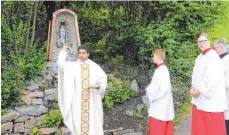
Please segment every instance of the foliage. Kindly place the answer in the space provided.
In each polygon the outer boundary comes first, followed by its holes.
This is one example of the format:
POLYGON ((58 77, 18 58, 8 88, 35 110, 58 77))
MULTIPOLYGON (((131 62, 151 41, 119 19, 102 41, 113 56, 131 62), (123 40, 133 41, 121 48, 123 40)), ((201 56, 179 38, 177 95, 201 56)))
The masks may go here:
POLYGON ((1 115, 7 114, 9 111, 6 109, 1 109, 1 115))
POLYGON ((46 128, 51 127, 58 126, 63 123, 63 120, 60 110, 53 110, 55 111, 50 111, 46 117, 44 118, 44 122, 43 127, 48 127, 46 128))
POLYGON ((228 10, 226 10, 224 18, 221 19, 221 23, 219 23, 215 25, 213 25, 215 26, 211 28, 209 32, 212 43, 215 42, 213 41, 223 37, 227 39, 227 44, 229 44, 229 35, 227 30, 229 29, 229 24, 228 26, 229 18, 229 7, 228 9, 229 4, 229 3, 225 3, 223 8, 225 8, 228 10))
MULTIPOLYGON (((67 2, 63 1, 53 2, 43 2, 35 3, 30 1, 18 2, 4 1, 2 4, 2 36, 1 40, 2 48, 2 106, 12 105, 17 103, 17 95, 19 95, 19 88, 23 86, 28 79, 33 77, 42 66, 43 61, 47 55, 35 50, 41 47, 47 38, 48 20, 52 18, 52 14, 55 10, 65 7, 74 11, 78 14, 79 30, 82 44, 91 46, 94 50, 91 55, 91 59, 96 59, 100 62, 104 62, 109 63, 116 76, 125 78, 127 72, 132 72, 132 69, 138 69, 140 74, 144 74, 149 81, 148 72, 152 67, 151 59, 152 53, 155 49, 164 48, 168 52, 166 60, 170 72, 172 84, 175 90, 175 97, 176 111, 181 112, 180 108, 183 102, 188 102, 187 94, 189 89, 193 64, 195 59, 200 52, 196 45, 196 37, 201 31, 209 32, 212 39, 224 37, 228 38, 228 22, 226 18, 228 11, 229 1, 121 1, 99 1, 95 2, 91 1, 73 1, 67 2), (38 5, 35 38, 37 42, 30 44, 26 39, 31 39, 32 31, 32 20, 36 11, 34 5, 38 5), (182 101, 179 96, 185 97, 182 101)), ((118 102, 123 102, 129 98, 129 94, 123 89, 127 89, 123 83, 116 85, 114 81, 109 84, 113 90, 105 96, 105 106, 110 108, 118 102), (118 91, 116 96, 114 90, 118 91)))
MULTIPOLYGON (((21 18, 16 12, 13 14, 14 11, 12 11, 11 15, 8 14, 10 9, 8 6, 16 6, 17 3, 18 2, 5 2, 1 5, 7 7, 4 7, 4 12, 2 12, 2 17, 1 19, 2 23, 1 27, 2 31, 2 38, 1 42, 2 48, 2 58, 1 56, 2 64, 1 68, 2 74, 2 81, 1 79, 2 87, 2 103, 1 105, 3 108, 10 105, 16 105, 19 103, 20 91, 26 84, 26 82, 33 78, 35 76, 39 74, 40 70, 44 68, 46 61, 46 45, 44 44, 42 48, 38 48, 37 42, 31 44, 27 44, 28 30, 29 32, 30 26, 26 22, 25 15, 21 18)), ((24 10, 30 9, 28 4, 28 7, 25 6, 24 10)), ((22 6, 20 3, 18 6, 22 6)))
POLYGON ((34 127, 29 134, 30 135, 40 135, 38 127, 34 127))
POLYGON ((143 118, 143 116, 142 112, 144 108, 145 107, 141 104, 142 105, 137 106, 135 111, 133 112, 133 116, 136 118, 143 118))
POLYGON ((182 110, 182 111, 178 113, 173 122, 174 122, 175 125, 179 124, 185 117, 191 113, 191 104, 184 104, 183 103, 182 108, 179 109, 182 110))
POLYGON ((104 104, 106 108, 111 109, 115 104, 119 103, 123 103, 129 99, 130 97, 134 97, 138 96, 138 93, 134 91, 132 91, 128 88, 130 88, 130 81, 118 79, 112 79, 114 80, 110 80, 108 84, 108 87, 110 91, 105 95, 104 104))
POLYGON ((123 61, 124 57, 120 55, 121 56, 116 56, 115 58, 111 59, 110 64, 114 72, 115 77, 116 76, 118 76, 123 73, 120 72, 122 71, 124 67, 123 68, 124 64, 123 61))
POLYGON ((176 114, 180 114, 184 111, 183 108, 184 110, 183 106, 185 105, 189 105, 191 100, 191 98, 189 94, 189 87, 187 86, 181 86, 179 85, 178 87, 174 87, 173 90, 173 96, 174 102, 175 112, 176 114))

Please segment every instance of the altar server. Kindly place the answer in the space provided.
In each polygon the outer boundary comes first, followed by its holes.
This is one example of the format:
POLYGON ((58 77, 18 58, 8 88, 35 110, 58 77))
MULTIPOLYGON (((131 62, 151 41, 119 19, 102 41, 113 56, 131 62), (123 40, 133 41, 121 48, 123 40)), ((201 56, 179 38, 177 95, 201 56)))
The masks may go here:
POLYGON ((154 52, 153 62, 157 65, 157 67, 152 78, 151 82, 146 88, 146 96, 148 100, 148 102, 144 102, 149 105, 148 109, 149 123, 149 135, 173 135, 173 120, 175 115, 174 112, 173 96, 172 95, 171 84, 169 72, 167 66, 164 61, 166 56, 166 52, 162 49, 159 49, 154 52))
POLYGON ((192 126, 191 135, 226 135, 226 131, 224 117, 224 112, 227 108, 227 103, 225 87, 223 70, 221 64, 220 58, 216 52, 216 51, 210 48, 210 43, 209 38, 207 33, 201 33, 198 37, 197 43, 199 48, 201 49, 202 53, 196 58, 192 76, 192 86, 190 90, 190 94, 192 97, 192 126))

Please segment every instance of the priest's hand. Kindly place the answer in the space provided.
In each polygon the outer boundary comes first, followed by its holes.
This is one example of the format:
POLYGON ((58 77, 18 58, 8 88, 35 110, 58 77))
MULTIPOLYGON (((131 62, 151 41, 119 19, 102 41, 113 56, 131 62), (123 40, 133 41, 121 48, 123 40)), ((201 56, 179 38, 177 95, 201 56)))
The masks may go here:
POLYGON ((193 97, 198 97, 200 94, 201 93, 197 90, 196 90, 192 87, 190 91, 190 95, 193 97))
POLYGON ((69 46, 66 44, 63 45, 63 50, 66 51, 69 49, 69 46))

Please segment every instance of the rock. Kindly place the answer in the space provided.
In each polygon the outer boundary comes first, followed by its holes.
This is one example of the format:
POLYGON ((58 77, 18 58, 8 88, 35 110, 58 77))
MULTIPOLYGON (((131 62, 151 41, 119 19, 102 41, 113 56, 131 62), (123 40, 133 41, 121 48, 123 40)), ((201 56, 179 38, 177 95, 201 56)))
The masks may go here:
POLYGON ((31 99, 29 95, 23 95, 22 97, 21 95, 21 100, 25 103, 27 104, 25 105, 30 105, 31 103, 31 99))
POLYGON ((44 95, 44 100, 48 100, 53 101, 56 97, 57 99, 57 94, 53 94, 45 96, 44 95))
POLYGON ((60 130, 61 128, 61 135, 66 135, 71 132, 70 131, 69 129, 65 127, 61 127, 60 130))
POLYGON ((58 73, 58 68, 57 67, 53 67, 52 69, 54 74, 57 75, 58 73))
POLYGON ((19 92, 23 95, 27 95, 31 92, 28 90, 22 90, 19 92))
POLYGON ((127 130, 117 131, 119 132, 114 132, 113 135, 121 135, 129 133, 133 133, 135 131, 132 129, 125 129, 127 130))
POLYGON ((33 97, 39 98, 43 98, 44 97, 44 93, 40 91, 35 91, 37 92, 30 92, 29 94, 30 98, 35 98, 33 97))
POLYGON ((46 70, 42 70, 41 72, 40 70, 40 75, 45 76, 46 74, 46 70))
POLYGON ((47 75, 43 77, 47 80, 53 80, 52 76, 51 75, 47 75))
POLYGON ((132 133, 124 134, 125 135, 143 135, 143 132, 134 132, 136 133, 132 133))
POLYGON ((136 108, 138 110, 142 110, 144 106, 143 104, 138 104, 136 108))
POLYGON ((14 133, 24 132, 24 123, 16 123, 14 126, 14 133))
POLYGON ((133 117, 133 111, 129 110, 126 110, 126 115, 132 117, 133 117))
POLYGON ((41 77, 38 77, 34 79, 35 81, 41 88, 45 86, 46 84, 47 86, 47 80, 46 79, 41 77))
POLYGON ((56 132, 57 128, 56 127, 54 128, 43 128, 39 129, 39 133, 42 134, 51 134, 56 132))
POLYGON ((35 118, 34 117, 30 117, 25 123, 25 128, 30 128, 34 126, 35 124, 35 118))
POLYGON ((13 123, 12 122, 8 122, 6 123, 2 123, 1 126, 1 134, 4 133, 11 133, 13 128, 13 123))
POLYGON ((47 73, 47 74, 53 76, 51 77, 55 76, 55 74, 53 70, 51 69, 53 68, 48 68, 47 73))
POLYGON ((1 117, 1 123, 3 123, 17 119, 20 115, 20 114, 14 111, 10 112, 2 116, 1 117))
POLYGON ((29 95, 30 91, 26 90, 21 90, 20 92, 22 95, 20 99, 25 103, 27 104, 25 105, 30 105, 31 103, 31 99, 29 95))
POLYGON ((58 93, 57 89, 48 89, 44 91, 45 95, 44 98, 45 102, 47 100, 53 101, 56 97, 57 99, 58 93))
POLYGON ((57 89, 48 89, 44 91, 44 94, 47 95, 54 94, 58 93, 57 89))
POLYGON ((53 84, 52 83, 53 80, 52 75, 49 74, 44 77, 47 81, 48 83, 48 87, 51 88, 52 88, 53 84))
POLYGON ((43 105, 43 101, 42 98, 33 98, 32 100, 32 104, 35 105, 43 105))
POLYGON ((111 81, 112 80, 116 79, 113 74, 107 74, 107 79, 108 77, 111 81))
POLYGON ((58 87, 58 83, 54 83, 54 87, 57 88, 58 87))
POLYGON ((44 123, 44 119, 46 115, 47 117, 47 114, 45 114, 38 117, 35 117, 35 124, 36 126, 40 125, 44 123))
POLYGON ((39 89, 39 85, 33 81, 32 80, 26 88, 27 89, 31 91, 34 91, 39 89))
POLYGON ((55 67, 57 64, 52 60, 53 61, 49 61, 47 64, 47 67, 50 68, 55 67))
POLYGON ((27 133, 29 133, 31 130, 35 125, 35 118, 34 117, 30 117, 30 119, 25 122, 25 128, 24 132, 27 133))
POLYGON ((24 116, 20 117, 13 122, 17 123, 20 122, 24 122, 30 118, 29 116, 24 116))
POLYGON ((58 79, 58 75, 55 75, 55 78, 58 79))
POLYGON ((66 132, 62 135, 71 135, 71 132, 66 132))
POLYGON ((29 106, 25 106, 15 107, 15 110, 23 116, 29 116, 27 115, 32 116, 40 116, 40 115, 48 112, 48 108, 44 107, 46 106, 40 105, 31 105, 29 106))
POLYGON ((47 100, 45 100, 43 101, 45 106, 48 106, 49 105, 49 101, 47 100))
POLYGON ((132 82, 130 89, 139 93, 139 87, 135 78, 132 82))

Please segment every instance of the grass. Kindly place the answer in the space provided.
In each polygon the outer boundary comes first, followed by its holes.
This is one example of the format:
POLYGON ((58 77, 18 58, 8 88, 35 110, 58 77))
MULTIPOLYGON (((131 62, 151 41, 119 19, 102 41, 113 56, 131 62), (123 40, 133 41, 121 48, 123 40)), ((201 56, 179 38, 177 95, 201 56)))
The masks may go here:
POLYGON ((184 104, 184 106, 182 108, 183 111, 176 116, 173 122, 175 125, 179 124, 180 122, 190 114, 191 114, 191 104, 184 104))

